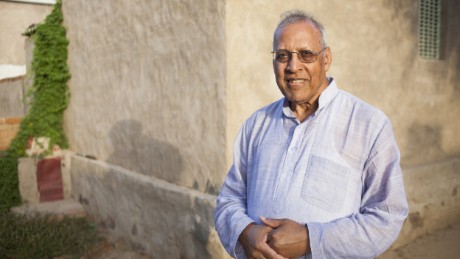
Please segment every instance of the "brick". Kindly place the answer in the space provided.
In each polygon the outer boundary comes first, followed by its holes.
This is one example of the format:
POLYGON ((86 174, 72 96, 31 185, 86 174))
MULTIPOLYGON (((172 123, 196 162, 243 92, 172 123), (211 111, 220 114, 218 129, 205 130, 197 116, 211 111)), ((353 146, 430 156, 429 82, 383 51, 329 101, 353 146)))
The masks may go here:
POLYGON ((11 140, 11 139, 2 138, 1 140, 0 138, 0 146, 8 146, 10 144, 11 140))
POLYGON ((8 149, 9 145, 10 144, 4 144, 0 143, 0 151, 6 151, 8 149))
POLYGON ((8 136, 6 137, 12 139, 17 135, 17 131, 10 131, 9 133, 8 131, 8 136))
POLYGON ((19 129, 17 128, 19 127, 15 124, 4 124, 3 127, 4 125, 3 129, 6 130, 10 131, 15 130, 19 129))
POLYGON ((0 131, 7 131, 11 129, 11 125, 7 124, 0 124, 0 131))
POLYGON ((15 134, 19 131, 19 127, 11 127, 9 131, 7 131, 13 134, 15 134))
POLYGON ((4 139, 10 137, 10 133, 12 133, 8 130, 0 130, 0 139, 4 139))
POLYGON ((6 123, 9 124, 20 124, 22 120, 22 118, 16 117, 12 117, 10 118, 6 118, 6 123))

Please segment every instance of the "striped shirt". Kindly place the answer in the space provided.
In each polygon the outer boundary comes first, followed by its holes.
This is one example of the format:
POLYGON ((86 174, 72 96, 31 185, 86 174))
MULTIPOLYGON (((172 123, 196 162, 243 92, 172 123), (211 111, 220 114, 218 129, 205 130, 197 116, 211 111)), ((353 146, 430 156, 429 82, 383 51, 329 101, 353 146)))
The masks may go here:
POLYGON ((237 136, 234 146, 234 163, 229 171, 217 200, 215 212, 215 226, 222 243, 229 254, 238 258, 246 258, 242 246, 237 242, 240 234, 245 227, 252 222, 261 223, 259 217, 264 216, 270 218, 288 218, 308 226, 310 245, 312 253, 304 258, 372 258, 382 253, 389 247, 399 234, 402 224, 408 213, 408 209, 400 165, 400 155, 389 120, 381 111, 369 105, 350 94, 338 89, 333 79, 321 95, 317 111, 302 123, 297 120, 289 107, 288 101, 284 98, 257 111, 244 123, 237 136))

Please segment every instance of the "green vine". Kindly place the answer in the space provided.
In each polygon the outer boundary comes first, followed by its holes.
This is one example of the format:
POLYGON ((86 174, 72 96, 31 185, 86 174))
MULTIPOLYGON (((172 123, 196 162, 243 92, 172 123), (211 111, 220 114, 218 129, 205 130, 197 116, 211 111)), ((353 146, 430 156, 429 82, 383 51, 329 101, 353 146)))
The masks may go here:
POLYGON ((26 156, 27 141, 33 137, 48 137, 50 140, 49 149, 56 145, 63 149, 68 147, 68 143, 63 128, 63 121, 64 111, 68 104, 70 96, 66 81, 70 80, 70 75, 67 65, 67 51, 68 41, 66 37, 66 31, 63 26, 62 1, 58 0, 54 6, 53 10, 46 18, 44 23, 37 25, 35 31, 32 35, 35 44, 35 48, 33 54, 32 69, 34 77, 33 85, 29 93, 30 99, 30 108, 28 113, 21 122, 20 128, 16 136, 12 141, 8 149, 0 160, 0 211, 5 211, 21 202, 18 184, 18 158, 26 156))

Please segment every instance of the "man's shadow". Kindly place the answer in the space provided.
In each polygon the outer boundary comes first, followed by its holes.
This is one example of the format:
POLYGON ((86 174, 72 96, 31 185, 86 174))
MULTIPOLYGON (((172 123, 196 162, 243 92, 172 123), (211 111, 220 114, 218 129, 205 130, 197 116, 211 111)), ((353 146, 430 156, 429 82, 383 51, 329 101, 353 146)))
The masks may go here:
POLYGON ((144 135, 141 123, 135 120, 129 119, 117 122, 112 128, 109 133, 110 140, 113 146, 113 153, 108 157, 107 162, 111 164, 117 165, 132 171, 140 173, 149 176, 153 176, 166 181, 173 183, 179 182, 183 169, 183 159, 178 148, 169 143, 155 139, 149 136, 144 135))
MULTIPOLYGON (((149 136, 144 135, 141 123, 135 120, 128 119, 117 122, 108 133, 113 147, 113 152, 107 160, 108 163, 120 166, 129 170, 149 176, 153 176, 160 179, 176 184, 179 182, 184 170, 183 159, 178 148, 169 143, 155 139, 149 136)), ((193 222, 189 230, 195 245, 192 250, 185 250, 182 257, 187 258, 193 257, 198 258, 204 255, 208 258, 211 256, 207 250, 208 238, 210 231, 210 226, 213 224, 211 219, 199 219, 200 212, 195 215, 184 215, 193 222)), ((207 215, 212 215, 213 211, 210 207, 195 198, 194 207, 195 210, 207 210, 207 215)), ((187 242, 185 238, 183 241, 180 234, 176 237, 178 243, 187 242)), ((183 236, 189 236, 185 232, 183 236)))

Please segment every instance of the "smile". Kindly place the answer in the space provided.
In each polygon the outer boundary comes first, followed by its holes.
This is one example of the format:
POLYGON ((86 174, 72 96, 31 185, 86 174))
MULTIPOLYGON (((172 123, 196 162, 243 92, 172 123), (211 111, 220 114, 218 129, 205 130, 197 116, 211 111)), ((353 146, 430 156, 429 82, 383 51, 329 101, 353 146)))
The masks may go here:
POLYGON ((290 87, 300 87, 304 85, 306 80, 307 79, 293 78, 288 78, 287 80, 286 78, 287 85, 290 87))
POLYGON ((287 79, 287 82, 296 84, 297 83, 302 83, 306 80, 304 79, 287 79))

